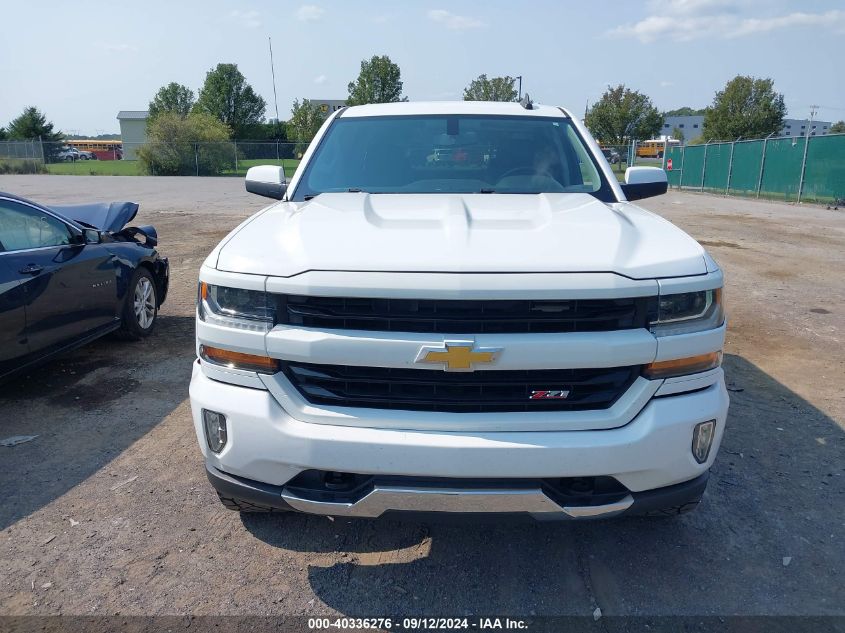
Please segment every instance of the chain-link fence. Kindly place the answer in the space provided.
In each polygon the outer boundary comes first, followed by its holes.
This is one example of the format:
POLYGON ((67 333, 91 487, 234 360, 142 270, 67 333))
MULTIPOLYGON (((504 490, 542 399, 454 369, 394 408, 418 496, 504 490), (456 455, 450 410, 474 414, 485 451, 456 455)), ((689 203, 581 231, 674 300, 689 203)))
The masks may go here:
POLYGON ((126 143, 103 141, 102 146, 92 142, 76 144, 72 141, 54 142, 33 141, 0 141, 0 173, 44 173, 88 175, 179 175, 202 176, 244 176, 250 167, 261 164, 275 164, 283 167, 288 178, 292 176, 304 148, 302 144, 270 141, 183 142, 161 143, 126 143))
POLYGON ((0 174, 9 173, 40 173, 44 171, 44 163, 43 148, 41 142, 37 140, 27 141, 0 141, 0 174))
POLYGON ((799 202, 803 201, 825 203, 845 199, 845 134, 821 136, 774 138, 729 142, 723 142, 667 148, 663 162, 671 186, 681 188, 799 202))

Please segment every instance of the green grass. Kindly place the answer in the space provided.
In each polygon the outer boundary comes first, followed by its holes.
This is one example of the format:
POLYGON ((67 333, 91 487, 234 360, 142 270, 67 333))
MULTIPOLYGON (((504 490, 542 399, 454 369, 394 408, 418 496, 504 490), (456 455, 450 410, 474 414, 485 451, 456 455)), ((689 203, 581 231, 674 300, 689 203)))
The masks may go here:
POLYGON ((299 159, 246 159, 238 161, 238 169, 224 170, 222 175, 237 176, 244 177, 247 170, 251 167, 261 165, 276 165, 284 167, 284 172, 287 179, 291 178, 300 161, 299 159))
MULTIPOLYGON (((47 173, 61 175, 73 175, 138 176, 143 175, 139 161, 124 160, 110 161, 83 161, 47 164, 47 173)), ((220 175, 229 176, 244 177, 250 167, 267 164, 283 166, 286 177, 291 178, 300 161, 296 159, 249 159, 238 161, 237 171, 232 165, 232 169, 224 170, 220 175)))
POLYGON ((67 175, 81 175, 132 176, 141 175, 139 161, 119 160, 104 161, 96 160, 54 163, 46 165, 48 174, 67 175))

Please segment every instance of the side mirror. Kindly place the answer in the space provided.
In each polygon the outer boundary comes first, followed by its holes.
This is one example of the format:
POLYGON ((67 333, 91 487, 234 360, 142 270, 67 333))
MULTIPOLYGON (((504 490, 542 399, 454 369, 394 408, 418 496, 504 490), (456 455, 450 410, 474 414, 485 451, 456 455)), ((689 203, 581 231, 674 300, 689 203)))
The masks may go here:
POLYGON ((99 230, 88 228, 83 229, 83 236, 84 244, 97 244, 101 242, 101 234, 99 230))
POLYGON ((245 187, 248 192, 273 199, 280 200, 283 198, 287 188, 284 172, 282 167, 270 165, 261 165, 249 168, 246 175, 245 187))
POLYGON ((620 186, 628 201, 636 200, 661 195, 667 192, 668 188, 668 181, 666 172, 662 168, 656 167, 635 167, 627 167, 625 174, 625 183, 620 186))

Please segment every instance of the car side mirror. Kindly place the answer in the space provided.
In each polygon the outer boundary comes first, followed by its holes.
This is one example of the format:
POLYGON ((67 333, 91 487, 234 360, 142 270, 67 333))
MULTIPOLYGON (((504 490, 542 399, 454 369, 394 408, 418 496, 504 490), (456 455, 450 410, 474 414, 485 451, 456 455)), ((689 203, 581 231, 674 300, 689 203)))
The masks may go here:
POLYGON ((101 242, 101 235, 100 230, 88 228, 83 229, 83 244, 97 244, 101 242))
POLYGON ((625 183, 620 186, 628 201, 636 200, 661 195, 667 192, 668 188, 668 181, 666 172, 662 168, 656 167, 627 167, 625 174, 625 183))
POLYGON ((261 165, 250 168, 246 173, 245 187, 248 192, 273 199, 280 200, 283 198, 287 188, 284 172, 282 167, 271 165, 261 165))

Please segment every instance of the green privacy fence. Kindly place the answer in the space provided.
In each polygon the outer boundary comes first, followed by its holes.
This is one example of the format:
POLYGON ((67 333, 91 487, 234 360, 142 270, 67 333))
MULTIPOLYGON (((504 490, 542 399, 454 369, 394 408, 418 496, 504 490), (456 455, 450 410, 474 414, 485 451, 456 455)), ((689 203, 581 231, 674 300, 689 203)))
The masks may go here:
POLYGON ((772 138, 744 141, 714 143, 667 148, 665 159, 669 182, 673 187, 801 202, 829 202, 845 198, 845 134, 822 136, 772 138))

